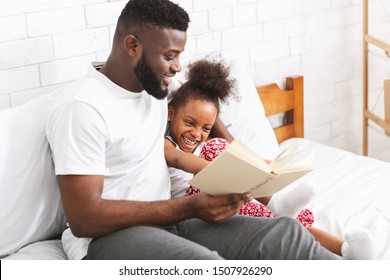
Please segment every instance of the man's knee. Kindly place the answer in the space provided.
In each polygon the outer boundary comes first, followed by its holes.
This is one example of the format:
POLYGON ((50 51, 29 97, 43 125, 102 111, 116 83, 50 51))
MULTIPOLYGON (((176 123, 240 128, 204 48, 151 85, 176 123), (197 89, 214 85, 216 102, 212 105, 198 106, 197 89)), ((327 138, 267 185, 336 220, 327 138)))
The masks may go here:
POLYGON ((276 218, 279 225, 286 228, 300 228, 304 229, 304 228, 299 222, 299 221, 293 218, 289 217, 278 217, 276 218))
POLYGON ((307 229, 302 226, 296 219, 289 217, 279 217, 277 218, 272 218, 276 220, 275 221, 274 227, 271 229, 272 233, 275 237, 283 239, 298 240, 307 236, 311 236, 307 229))

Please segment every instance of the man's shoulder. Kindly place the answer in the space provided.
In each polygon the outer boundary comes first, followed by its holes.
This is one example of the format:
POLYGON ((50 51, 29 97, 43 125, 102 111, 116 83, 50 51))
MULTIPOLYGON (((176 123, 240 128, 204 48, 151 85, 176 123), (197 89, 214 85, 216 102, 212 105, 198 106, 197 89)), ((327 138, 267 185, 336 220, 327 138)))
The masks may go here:
MULTIPOLYGON (((62 114, 67 111, 72 111, 75 106, 79 107, 79 104, 87 105, 88 103, 85 97, 92 87, 90 85, 91 79, 87 77, 83 77, 74 81, 60 89, 52 93, 53 97, 55 100, 49 114, 49 118, 52 117, 60 112, 62 114)), ((83 107, 91 107, 90 105, 83 107)))

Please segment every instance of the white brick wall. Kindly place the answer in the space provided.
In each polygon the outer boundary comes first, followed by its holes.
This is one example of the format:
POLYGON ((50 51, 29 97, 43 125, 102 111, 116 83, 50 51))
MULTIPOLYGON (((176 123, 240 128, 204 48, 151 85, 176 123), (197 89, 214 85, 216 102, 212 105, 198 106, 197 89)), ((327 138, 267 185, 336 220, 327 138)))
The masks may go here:
POLYGON ((240 26, 256 24, 257 17, 256 10, 256 6, 255 2, 250 4, 237 6, 233 8, 233 26, 240 26))
POLYGON ((94 54, 88 54, 88 55, 73 57, 65 59, 52 61, 50 62, 40 64, 39 71, 40 69, 41 85, 43 86, 47 86, 71 81, 85 74, 87 68, 91 61, 96 60, 94 54))
POLYGON ((3 16, 18 15, 26 14, 39 11, 49 10, 50 6, 50 0, 2 0, 4 1, 0 1, 0 16, 3 17, 3 16))
POLYGON ((7 94, 3 95, 0 95, 0 110, 2 110, 6 108, 9 108, 10 106, 10 102, 9 95, 7 94))
POLYGON ((86 11, 87 27, 90 28, 105 26, 110 25, 115 25, 118 17, 126 2, 124 1, 119 1, 115 2, 109 2, 97 4, 96 5, 86 6, 86 11))
MULTIPOLYGON (((238 1, 234 0, 212 0, 214 1, 206 0, 195 0, 193 1, 194 11, 202 11, 209 10, 226 7, 231 7, 236 5, 238 1)), ((179 0, 175 1, 180 4, 182 2, 179 0)))
POLYGON ((0 44, 0 52, 1 56, 0 65, 0 69, 7 69, 40 63, 53 60, 53 55, 52 40, 48 35, 43 37, 35 38, 29 38, 25 39, 6 42, 0 44))
POLYGON ((238 27, 234 27, 227 30, 222 31, 222 50, 234 48, 241 47, 256 45, 260 43, 262 38, 262 29, 260 24, 238 27))
MULTIPOLYGON (((191 19, 186 50, 182 56, 183 63, 211 52, 220 52, 229 57, 242 60, 249 68, 255 82, 259 84, 277 81, 282 85, 286 75, 300 74, 305 76, 305 124, 306 138, 360 153, 362 136, 362 0, 173 0, 189 12, 191 19)), ((80 77, 91 60, 105 60, 109 54, 117 17, 128 0, 0 0, 0 110, 16 106, 80 77)), ((370 106, 378 115, 383 115, 383 80, 390 76, 390 60, 377 50, 373 49, 370 55, 370 106)), ((370 0, 370 33, 390 42, 390 0, 370 0)), ((384 136, 380 129, 372 125, 370 129, 370 154, 390 162, 390 138, 384 136)))
POLYGON ((281 19, 285 19, 290 17, 294 15, 294 1, 288 0, 267 0, 263 1, 258 1, 257 8, 257 15, 258 21, 262 22, 273 21, 271 20, 281 19))
POLYGON ((0 17, 0 42, 3 42, 16 40, 26 38, 27 34, 26 31, 26 27, 25 16, 23 15, 18 15, 16 16, 0 17), (9 27, 12 26, 12 28, 9 27))
MULTIPOLYGON (((13 68, 9 70, 0 70, 0 94, 6 94, 14 91, 16 92, 24 90, 37 88, 40 86, 39 77, 38 65, 30 65, 23 67, 13 68)), ((11 98, 12 100, 12 93, 11 98)))
POLYGON ((74 7, 72 8, 63 9, 57 10, 52 10, 35 13, 27 14, 26 19, 27 32, 29 37, 35 37, 54 34, 73 31, 78 30, 85 28, 85 20, 84 11, 83 7, 74 7), (64 24, 65 21, 68 24, 64 24))

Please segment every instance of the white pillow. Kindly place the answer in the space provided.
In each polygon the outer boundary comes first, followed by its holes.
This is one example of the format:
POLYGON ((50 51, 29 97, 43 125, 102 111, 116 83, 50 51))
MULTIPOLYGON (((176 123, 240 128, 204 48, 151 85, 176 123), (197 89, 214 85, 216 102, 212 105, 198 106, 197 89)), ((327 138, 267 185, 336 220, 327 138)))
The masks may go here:
POLYGON ((39 242, 34 243, 24 247, 15 253, 8 256, 3 259, 8 260, 66 260, 67 257, 63 249, 62 243, 60 239, 53 240, 47 240, 39 242))
POLYGON ((258 95, 256 88, 248 70, 239 60, 226 61, 231 67, 231 77, 236 79, 236 84, 240 100, 231 99, 228 104, 222 104, 221 108, 220 117, 223 122, 233 137, 246 145, 258 154, 264 159, 273 160, 280 152, 275 134, 271 126, 269 121, 265 115, 264 108, 258 95))
POLYGON ((65 227, 65 217, 57 183, 48 142, 45 135, 46 120, 50 109, 55 100, 55 93, 39 97, 18 107, 6 109, 0 112, 0 129, 1 133, 0 152, 0 203, 1 207, 0 216, 0 257, 13 253, 25 245, 38 241, 48 239, 60 234, 65 227))

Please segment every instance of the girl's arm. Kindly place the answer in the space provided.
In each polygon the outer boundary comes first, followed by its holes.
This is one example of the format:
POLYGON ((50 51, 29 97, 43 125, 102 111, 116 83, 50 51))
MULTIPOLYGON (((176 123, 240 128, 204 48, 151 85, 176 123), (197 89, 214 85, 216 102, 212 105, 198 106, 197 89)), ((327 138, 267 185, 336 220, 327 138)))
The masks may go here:
POLYGON ((167 139, 164 139, 164 146, 165 158, 168 166, 176 168, 193 174, 197 173, 209 164, 209 161, 206 160, 192 154, 183 152, 177 149, 172 142, 167 139))

